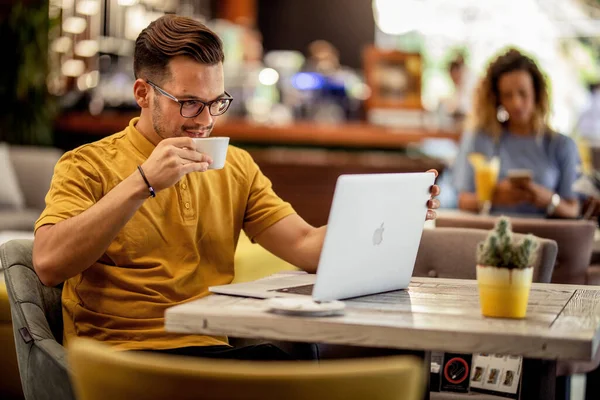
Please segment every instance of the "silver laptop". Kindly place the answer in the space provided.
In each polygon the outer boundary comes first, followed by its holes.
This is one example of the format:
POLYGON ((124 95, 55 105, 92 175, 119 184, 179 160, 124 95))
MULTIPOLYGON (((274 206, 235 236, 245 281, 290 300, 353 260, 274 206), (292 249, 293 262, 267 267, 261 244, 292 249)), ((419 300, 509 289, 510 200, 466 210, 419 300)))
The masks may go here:
POLYGON ((427 204, 435 177, 433 173, 403 173, 393 174, 342 175, 338 178, 331 208, 325 240, 319 262, 317 274, 294 274, 267 278, 252 282, 209 287, 210 292, 222 294, 261 298, 311 295, 315 301, 329 301, 362 296, 407 288, 411 278, 426 218, 427 204))

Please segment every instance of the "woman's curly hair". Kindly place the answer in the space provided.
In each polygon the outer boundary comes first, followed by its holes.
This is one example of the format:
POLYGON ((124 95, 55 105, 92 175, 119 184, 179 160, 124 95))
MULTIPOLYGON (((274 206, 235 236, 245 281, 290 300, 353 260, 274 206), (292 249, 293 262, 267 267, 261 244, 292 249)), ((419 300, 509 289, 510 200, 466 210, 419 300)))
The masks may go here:
POLYGON ((507 73, 515 71, 526 71, 531 75, 534 89, 535 103, 535 109, 532 124, 535 134, 541 134, 550 131, 548 124, 549 106, 549 98, 548 87, 544 75, 533 60, 514 48, 511 48, 490 63, 484 76, 475 91, 470 126, 476 132, 484 132, 497 138, 501 134, 505 123, 500 122, 497 116, 500 100, 498 84, 501 76, 507 73))

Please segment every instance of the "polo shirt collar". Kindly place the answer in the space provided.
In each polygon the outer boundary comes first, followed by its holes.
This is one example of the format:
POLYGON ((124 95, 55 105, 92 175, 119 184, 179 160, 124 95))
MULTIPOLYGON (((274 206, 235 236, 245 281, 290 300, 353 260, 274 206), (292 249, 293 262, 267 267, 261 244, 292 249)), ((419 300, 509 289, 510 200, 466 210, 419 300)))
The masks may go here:
POLYGON ((141 152, 147 159, 156 147, 156 146, 150 142, 147 138, 138 131, 135 126, 139 119, 141 118, 137 117, 132 119, 129 123, 127 135, 129 139, 137 150, 141 152))

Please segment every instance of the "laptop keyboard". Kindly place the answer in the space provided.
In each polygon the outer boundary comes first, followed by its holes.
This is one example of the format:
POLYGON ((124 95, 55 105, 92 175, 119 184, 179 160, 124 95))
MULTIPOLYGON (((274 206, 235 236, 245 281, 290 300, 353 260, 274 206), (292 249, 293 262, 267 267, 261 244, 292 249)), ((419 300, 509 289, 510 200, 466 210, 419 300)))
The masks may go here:
POLYGON ((283 293, 288 293, 304 295, 311 295, 313 290, 314 284, 309 284, 307 285, 297 286, 285 288, 270 290, 273 291, 283 293))

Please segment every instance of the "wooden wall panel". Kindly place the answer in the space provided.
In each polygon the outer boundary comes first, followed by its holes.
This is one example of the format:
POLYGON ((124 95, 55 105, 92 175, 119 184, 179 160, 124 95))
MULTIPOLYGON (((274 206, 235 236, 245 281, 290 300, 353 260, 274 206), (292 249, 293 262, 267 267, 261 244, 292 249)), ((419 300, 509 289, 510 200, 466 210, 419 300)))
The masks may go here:
POLYGON ((312 225, 319 226, 327 223, 337 177, 344 174, 381 173, 414 172, 422 172, 435 167, 441 172, 444 167, 442 163, 436 160, 427 158, 413 158, 403 154, 391 155, 375 153, 368 154, 360 153, 349 153, 332 151, 298 150, 283 149, 271 150, 258 149, 249 151, 265 175, 272 181, 274 189, 279 196, 290 203, 303 218, 312 225))

